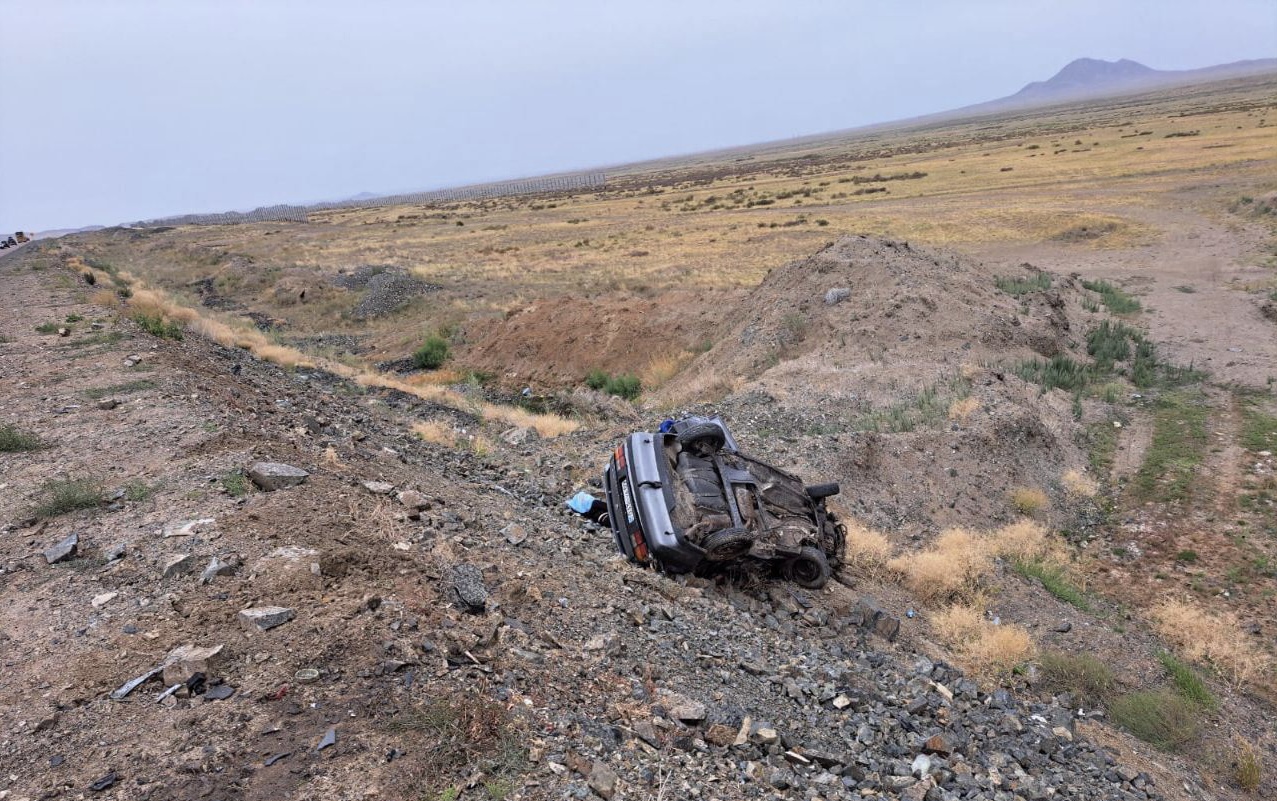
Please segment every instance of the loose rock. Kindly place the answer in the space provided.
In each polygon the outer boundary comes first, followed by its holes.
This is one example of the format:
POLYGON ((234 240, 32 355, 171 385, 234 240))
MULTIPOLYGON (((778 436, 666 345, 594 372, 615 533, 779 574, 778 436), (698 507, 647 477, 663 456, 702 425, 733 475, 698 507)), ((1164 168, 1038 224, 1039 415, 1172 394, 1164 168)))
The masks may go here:
POLYGON ((481 613, 486 609, 486 602, 489 593, 484 583, 481 571, 475 566, 467 564, 462 564, 452 567, 452 586, 454 594, 463 607, 472 612, 481 613))
POLYGON ((281 625, 294 618, 294 609, 276 606, 268 606, 241 610, 238 616, 242 626, 250 630, 255 629, 262 631, 266 631, 281 625))
POLYGON ((64 561, 71 558, 76 554, 78 547, 78 534, 72 533, 60 542, 44 551, 44 556, 50 565, 64 561))
POLYGON ((299 485, 309 477, 309 472, 288 464, 269 462, 259 462, 252 465, 248 471, 249 478, 261 489, 267 491, 273 491, 299 485))

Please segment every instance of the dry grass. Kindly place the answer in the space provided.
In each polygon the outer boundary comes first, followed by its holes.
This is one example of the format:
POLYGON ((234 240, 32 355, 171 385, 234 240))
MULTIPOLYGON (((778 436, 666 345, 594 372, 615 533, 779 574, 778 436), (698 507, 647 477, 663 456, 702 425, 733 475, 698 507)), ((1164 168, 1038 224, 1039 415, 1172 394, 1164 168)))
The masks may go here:
POLYGON ((1041 489, 1026 487, 1015 487, 1008 494, 1008 500, 1010 504, 1018 513, 1029 516, 1033 516, 1046 509, 1049 504, 1049 499, 1041 489))
POLYGON ((115 291, 108 289, 99 289, 92 293, 88 301, 92 304, 109 308, 116 308, 120 306, 121 300, 115 291))
POLYGON ((1067 470, 1061 478, 1061 484, 1069 495, 1076 498, 1094 498, 1098 492, 1098 483, 1091 477, 1077 470, 1067 470))
POLYGON ((1255 745, 1239 736, 1234 736, 1233 758, 1234 778, 1240 788, 1249 793, 1253 793, 1258 790, 1262 781, 1263 771, 1262 757, 1255 745))
POLYGON ((969 397, 953 401, 950 405, 948 411, 948 419, 953 421, 966 422, 980 407, 980 402, 976 397, 969 397))
POLYGON ((541 437, 552 438, 574 432, 580 428, 580 424, 576 421, 551 413, 536 414, 519 407, 485 404, 480 412, 485 420, 502 422, 517 427, 534 429, 541 437))
POLYGON ((449 448, 455 448, 460 440, 461 434, 452 424, 434 420, 415 423, 412 430, 422 440, 429 443, 449 448))
POLYGON ((638 374, 644 388, 649 390, 657 388, 667 383, 682 371, 696 354, 685 350, 674 353, 656 355, 638 374))
POLYGON ((933 605, 952 601, 971 601, 983 590, 994 570, 995 558, 1000 557, 1019 563, 1048 564, 1063 571, 1067 565, 1067 559, 1061 547, 1049 538, 1047 530, 1040 524, 1031 520, 1021 520, 991 532, 978 532, 957 528, 946 530, 925 550, 897 556, 886 563, 887 569, 899 575, 905 585, 921 603, 933 605))
POLYGON ((902 576, 905 585, 921 602, 931 604, 972 597, 978 592, 984 579, 993 569, 993 555, 985 538, 978 534, 964 529, 955 528, 944 531, 927 550, 899 556, 886 563, 888 569, 902 576))
POLYGON ((995 624, 988 619, 981 604, 959 604, 937 612, 930 617, 934 633, 952 647, 959 658, 970 670, 987 675, 1004 674, 1034 657, 1037 651, 1035 643, 1027 631, 1014 624, 995 624))
POLYGON ((846 521, 847 534, 842 558, 844 565, 857 572, 872 578, 877 576, 888 563, 893 549, 889 540, 881 533, 865 526, 860 522, 839 512, 839 519, 846 521))
POLYGON ((1171 600, 1156 607, 1151 611, 1155 627, 1162 636, 1172 643, 1181 654, 1189 660, 1207 662, 1237 686, 1262 679, 1273 670, 1273 657, 1248 640, 1235 618, 1230 614, 1214 614, 1188 602, 1171 600))

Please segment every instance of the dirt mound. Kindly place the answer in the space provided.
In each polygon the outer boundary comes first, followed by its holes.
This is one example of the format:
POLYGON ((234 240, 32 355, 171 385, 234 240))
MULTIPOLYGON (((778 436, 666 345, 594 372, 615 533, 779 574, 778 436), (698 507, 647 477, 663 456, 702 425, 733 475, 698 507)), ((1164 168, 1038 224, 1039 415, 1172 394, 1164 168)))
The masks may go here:
POLYGON ((350 312, 352 319, 361 320, 384 316, 400 309, 407 305, 413 297, 440 288, 420 280, 401 270, 389 269, 378 272, 367 279, 364 295, 350 312))
POLYGON ((580 384, 591 370, 603 370, 612 374, 641 373, 651 364, 701 349, 713 338, 735 296, 724 291, 714 303, 703 293, 675 292, 653 299, 634 296, 572 300, 561 298, 538 301, 475 333, 475 342, 464 354, 465 364, 496 373, 502 380, 553 386, 580 384))
POLYGON ((1027 294, 1020 300, 997 289, 994 275, 981 265, 944 251, 916 248, 907 243, 854 235, 839 240, 813 255, 774 270, 728 317, 736 321, 730 332, 688 369, 692 373, 708 369, 750 381, 784 362, 802 359, 801 369, 852 371, 855 382, 914 385, 934 379, 937 368, 951 370, 964 363, 978 363, 1018 351, 1050 357, 1061 353, 1073 341, 1064 298, 1077 291, 1071 278, 1055 279, 1049 291, 1027 294))

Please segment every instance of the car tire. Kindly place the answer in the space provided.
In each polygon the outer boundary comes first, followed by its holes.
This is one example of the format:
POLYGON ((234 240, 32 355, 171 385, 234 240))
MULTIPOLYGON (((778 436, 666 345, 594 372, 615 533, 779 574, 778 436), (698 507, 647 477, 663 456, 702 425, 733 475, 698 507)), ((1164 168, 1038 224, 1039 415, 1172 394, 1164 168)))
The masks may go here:
POLYGON ((819 589, 823 587, 832 575, 832 571, 824 552, 817 548, 811 547, 804 547, 796 557, 786 562, 784 566, 784 575, 790 580, 803 587, 811 589, 819 589))
POLYGON ((710 423, 703 423, 693 425, 677 434, 677 442, 686 450, 698 451, 704 453, 712 453, 722 449, 726 442, 723 430, 717 425, 710 423))
POLYGON ((726 561, 744 556, 752 547, 755 535, 747 529, 740 527, 732 527, 713 532, 702 540, 700 547, 706 552, 706 559, 717 562, 726 561))
POLYGON ((812 498, 817 500, 834 496, 840 494, 840 485, 836 482, 808 486, 805 488, 808 495, 812 498))

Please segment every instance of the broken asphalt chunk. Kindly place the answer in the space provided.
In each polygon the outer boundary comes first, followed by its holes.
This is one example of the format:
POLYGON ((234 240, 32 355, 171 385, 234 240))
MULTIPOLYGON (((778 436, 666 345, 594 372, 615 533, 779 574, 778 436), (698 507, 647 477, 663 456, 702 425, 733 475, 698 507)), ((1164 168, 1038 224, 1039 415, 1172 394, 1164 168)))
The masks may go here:
POLYGON ((248 471, 249 478, 264 491, 273 491, 299 485, 305 481, 309 475, 307 471, 288 464, 269 462, 259 462, 252 465, 248 471))
POLYGON ((44 556, 50 565, 72 558, 76 553, 78 546, 78 534, 72 533, 58 543, 44 551, 44 556))
POLYGON ((261 631, 266 631, 290 621, 295 616, 294 609, 276 606, 268 606, 241 610, 238 616, 242 626, 250 630, 255 628, 261 631))
POLYGON ((291 752, 281 752, 273 755, 265 759, 263 763, 264 767, 269 767, 281 760, 291 755, 291 752))
POLYGON ((235 692, 235 688, 226 684, 219 684, 206 690, 202 696, 205 701, 217 701, 226 700, 233 696, 235 692))

